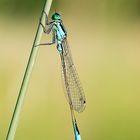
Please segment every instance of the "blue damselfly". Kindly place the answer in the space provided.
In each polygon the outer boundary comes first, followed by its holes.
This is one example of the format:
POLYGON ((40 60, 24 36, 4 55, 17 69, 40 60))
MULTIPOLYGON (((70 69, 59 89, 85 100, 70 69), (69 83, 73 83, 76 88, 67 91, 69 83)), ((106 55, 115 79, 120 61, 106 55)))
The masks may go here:
POLYGON ((48 17, 46 13, 44 12, 46 18, 45 19, 45 27, 40 21, 40 25, 43 27, 44 33, 50 34, 52 32, 53 37, 52 38, 52 42, 50 43, 45 43, 37 45, 37 46, 42 45, 51 45, 56 43, 57 45, 57 49, 60 55, 61 59, 62 69, 62 73, 64 81, 64 85, 68 102, 69 102, 71 113, 72 121, 74 130, 75 138, 77 140, 81 140, 80 132, 79 132, 75 116, 74 111, 74 110, 78 112, 82 112, 85 108, 86 101, 83 89, 80 82, 78 75, 71 56, 71 52, 68 44, 67 37, 67 32, 65 28, 60 14, 55 12, 52 16, 52 21, 50 22, 48 22, 48 17))

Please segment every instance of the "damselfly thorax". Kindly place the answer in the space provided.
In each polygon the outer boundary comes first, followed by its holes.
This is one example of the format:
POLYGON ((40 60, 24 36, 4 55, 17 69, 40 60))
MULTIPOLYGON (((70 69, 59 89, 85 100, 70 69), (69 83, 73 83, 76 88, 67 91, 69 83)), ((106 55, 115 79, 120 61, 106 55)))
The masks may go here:
POLYGON ((65 38, 66 40, 67 35, 63 27, 62 22, 63 21, 55 21, 53 25, 53 29, 51 30, 54 30, 55 34, 54 32, 57 44, 57 50, 60 51, 58 52, 62 54, 63 53, 63 49, 62 44, 64 40, 65 38))

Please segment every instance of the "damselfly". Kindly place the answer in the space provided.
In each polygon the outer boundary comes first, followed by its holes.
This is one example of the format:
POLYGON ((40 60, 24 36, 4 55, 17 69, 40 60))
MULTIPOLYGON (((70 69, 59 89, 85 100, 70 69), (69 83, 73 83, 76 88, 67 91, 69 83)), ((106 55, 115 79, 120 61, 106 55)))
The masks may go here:
POLYGON ((78 75, 71 56, 71 52, 67 41, 67 33, 63 23, 61 19, 61 15, 60 14, 55 12, 52 16, 52 21, 50 22, 48 22, 48 17, 46 13, 44 12, 46 18, 45 19, 45 27, 40 21, 41 26, 43 27, 44 33, 46 33, 48 34, 52 32, 53 37, 52 38, 52 42, 50 43, 38 44, 41 45, 51 45, 56 43, 57 45, 57 49, 60 55, 61 59, 62 69, 62 73, 64 81, 64 85, 66 90, 66 95, 70 106, 72 121, 74 130, 75 138, 77 140, 81 140, 80 133, 78 129, 77 123, 76 120, 74 113, 74 110, 78 112, 82 112, 85 108, 86 101, 83 89, 80 82, 78 75))

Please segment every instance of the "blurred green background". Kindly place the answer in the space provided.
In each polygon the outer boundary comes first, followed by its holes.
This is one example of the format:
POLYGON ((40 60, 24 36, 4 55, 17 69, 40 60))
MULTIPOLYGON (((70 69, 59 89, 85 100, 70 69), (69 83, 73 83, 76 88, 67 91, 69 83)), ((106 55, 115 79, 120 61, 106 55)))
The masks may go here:
MULTIPOLYGON (((52 7, 51 14, 55 9, 61 13, 63 20, 68 32, 68 38, 71 48, 75 64, 85 91, 87 102, 86 110, 80 114, 76 113, 76 115, 83 140, 140 140, 140 45, 140 0, 75 0, 55 0, 52 7)), ((21 115, 20 121, 15 140, 43 140, 47 139, 52 140, 74 140, 73 132, 68 104, 65 98, 62 87, 60 59, 55 46, 50 47, 40 47, 36 63, 33 71, 24 106, 21 115)), ((0 140, 5 140, 6 135, 17 97, 25 70, 29 56, 39 20, 40 13, 45 0, 0 0, 0 87, 0 140)), ((48 41, 48 37, 43 36, 42 42, 48 41)))

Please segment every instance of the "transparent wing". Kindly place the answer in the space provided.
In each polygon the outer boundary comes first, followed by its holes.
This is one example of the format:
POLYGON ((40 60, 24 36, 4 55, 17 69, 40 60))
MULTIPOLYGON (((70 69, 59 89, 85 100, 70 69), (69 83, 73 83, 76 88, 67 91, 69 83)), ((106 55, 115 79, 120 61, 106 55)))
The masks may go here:
POLYGON ((71 56, 71 52, 69 47, 68 44, 67 40, 64 40, 62 44, 63 50, 63 54, 61 55, 62 67, 62 73, 64 81, 65 91, 66 89, 66 95, 70 105, 72 108, 73 109, 78 112, 82 112, 85 108, 86 101, 83 89, 80 82, 78 75, 71 56))

